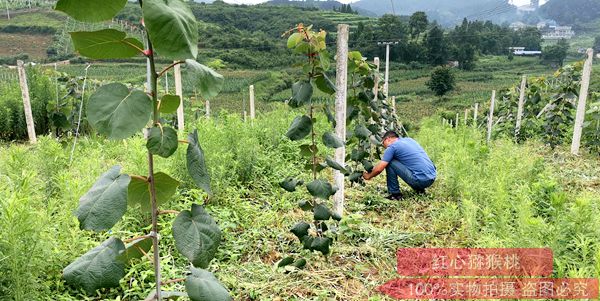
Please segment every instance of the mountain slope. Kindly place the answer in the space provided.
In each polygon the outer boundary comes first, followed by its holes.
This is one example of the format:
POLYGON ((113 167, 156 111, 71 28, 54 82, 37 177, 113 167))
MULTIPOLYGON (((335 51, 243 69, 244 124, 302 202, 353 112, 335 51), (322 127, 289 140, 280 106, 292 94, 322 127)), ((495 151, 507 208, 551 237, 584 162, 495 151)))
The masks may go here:
POLYGON ((590 22, 600 18, 600 0, 571 0, 567 1, 561 0, 550 0, 540 8, 540 14, 547 18, 555 20, 561 24, 574 25, 590 22))
POLYGON ((450 1, 446 0, 361 0, 353 4, 353 7, 359 8, 368 9, 379 15, 390 13, 394 13, 398 15, 409 15, 417 11, 425 11, 430 18, 446 26, 451 26, 461 22, 463 18, 483 20, 490 20, 499 23, 510 21, 516 16, 516 7, 509 4, 507 0, 481 0, 477 1, 469 0, 454 0, 450 1))
MULTIPOLYGON (((271 5, 284 5, 301 7, 310 8, 317 8, 323 10, 329 10, 338 9, 344 4, 336 0, 316 1, 309 1, 286 0, 272 0, 265 3, 271 5)), ((366 16, 376 16, 375 13, 367 9, 354 7, 354 4, 351 4, 352 9, 356 11, 360 14, 366 16)))

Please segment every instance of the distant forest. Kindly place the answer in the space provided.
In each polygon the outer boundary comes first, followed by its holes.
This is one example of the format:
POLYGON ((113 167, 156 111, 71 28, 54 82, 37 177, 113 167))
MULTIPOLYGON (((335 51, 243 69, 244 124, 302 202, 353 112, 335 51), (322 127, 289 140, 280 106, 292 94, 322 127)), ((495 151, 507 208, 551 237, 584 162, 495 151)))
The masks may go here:
MULTIPOLYGON (((391 50, 391 60, 407 64, 439 65, 446 64, 449 59, 459 61, 459 68, 472 69, 479 54, 508 55, 508 47, 515 46, 525 47, 529 50, 541 50, 541 34, 536 27, 515 31, 506 26, 495 24, 489 21, 474 21, 466 19, 452 29, 445 29, 423 12, 418 12, 409 16, 403 17, 392 15, 385 15, 370 22, 361 22, 352 27, 350 45, 352 49, 361 51, 366 57, 385 56, 385 48, 377 45, 377 41, 399 41, 391 50)), ((327 43, 335 44, 336 23, 317 10, 299 7, 285 7, 265 5, 250 6, 246 5, 232 5, 218 1, 212 4, 192 4, 193 12, 200 21, 200 37, 201 57, 216 58, 223 60, 231 67, 254 68, 267 68, 279 66, 288 66, 300 58, 292 56, 285 46, 285 38, 281 35, 299 23, 311 24, 330 33, 327 43)), ((134 20, 139 17, 139 8, 131 4, 119 17, 134 20)))

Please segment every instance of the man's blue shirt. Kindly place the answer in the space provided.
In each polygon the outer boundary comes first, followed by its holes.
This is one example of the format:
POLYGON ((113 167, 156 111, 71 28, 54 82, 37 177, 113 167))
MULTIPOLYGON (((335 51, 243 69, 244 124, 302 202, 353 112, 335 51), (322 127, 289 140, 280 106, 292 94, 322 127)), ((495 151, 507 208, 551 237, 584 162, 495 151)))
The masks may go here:
POLYGON ((424 150, 413 138, 400 138, 392 144, 385 150, 382 160, 389 163, 393 160, 397 160, 408 168, 416 179, 425 181, 428 180, 432 180, 436 178, 436 169, 433 163, 424 150))

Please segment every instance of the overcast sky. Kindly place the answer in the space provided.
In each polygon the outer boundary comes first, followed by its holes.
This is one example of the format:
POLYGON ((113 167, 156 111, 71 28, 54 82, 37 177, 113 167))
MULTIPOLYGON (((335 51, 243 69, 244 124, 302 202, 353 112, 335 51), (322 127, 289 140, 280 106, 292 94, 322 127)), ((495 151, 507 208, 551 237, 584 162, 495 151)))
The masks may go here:
MULTIPOLYGON (((224 0, 225 2, 239 4, 254 4, 268 1, 266 0, 224 0)), ((529 3, 529 0, 514 0, 514 4, 521 5, 529 3)), ((358 1, 356 0, 337 0, 340 2, 345 3, 350 3, 358 1)), ((541 4, 546 2, 545 0, 540 0, 541 4)), ((385 0, 380 0, 383 1, 385 0)), ((478 0, 473 0, 476 1, 478 0)))

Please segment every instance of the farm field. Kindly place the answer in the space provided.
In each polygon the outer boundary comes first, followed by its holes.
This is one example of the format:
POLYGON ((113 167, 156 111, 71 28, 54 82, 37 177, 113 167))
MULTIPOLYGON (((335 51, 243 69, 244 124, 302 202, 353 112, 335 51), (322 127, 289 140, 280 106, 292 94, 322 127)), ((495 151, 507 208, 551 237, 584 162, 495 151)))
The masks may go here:
MULTIPOLYGON (((200 120, 189 126, 199 129, 214 185, 215 196, 206 205, 223 231, 223 243, 211 268, 231 292, 235 300, 389 300, 375 291, 376 287, 393 278, 395 273, 395 250, 400 247, 551 247, 555 255, 554 277, 598 277, 598 242, 600 238, 597 201, 600 193, 599 160, 592 157, 572 158, 564 148, 551 151, 535 141, 519 146, 508 140, 498 140, 486 147, 481 132, 471 127, 448 128, 435 119, 426 119, 415 137, 422 144, 438 167, 440 176, 426 196, 408 195, 404 201, 389 201, 382 197, 384 185, 382 179, 363 187, 353 187, 348 190, 346 217, 341 223, 335 244, 328 259, 305 251, 298 253, 293 235, 287 229, 305 214, 294 206, 302 194, 284 194, 276 183, 291 172, 303 173, 301 161, 293 143, 283 136, 289 122, 298 112, 279 106, 252 123, 243 123, 237 115, 222 115, 212 120, 200 120), (307 268, 290 274, 274 267, 277 261, 290 254, 302 254, 309 262, 307 268)), ((6 260, 2 261, 3 295, 18 299, 55 300, 97 300, 66 285, 61 278, 61 269, 71 261, 109 235, 117 234, 126 238, 137 235, 138 222, 147 218, 132 210, 109 234, 92 234, 81 231, 72 213, 79 199, 99 174, 113 165, 120 164, 130 173, 144 173, 146 169, 143 162, 144 140, 139 136, 123 142, 112 142, 96 137, 81 139, 69 166, 69 141, 60 142, 44 137, 37 146, 12 145, 3 147, 0 153, 0 174, 3 179, 0 189, 0 224, 4 230, 0 236, 6 260)), ((148 260, 137 260, 117 288, 102 291, 102 299, 134 300, 143 299, 153 283, 148 260)), ((203 194, 194 187, 178 162, 184 154, 180 150, 172 160, 158 162, 161 168, 184 182, 168 207, 182 211, 203 194)), ((175 250, 163 249, 164 277, 175 278, 182 274, 183 259, 175 250)), ((159 223, 169 241, 170 217, 159 223)), ((173 284, 168 289, 181 289, 180 284, 173 284)))
MULTIPOLYGON (((382 301, 401 300, 391 280, 406 276, 397 256, 401 250, 416 249, 418 255, 406 262, 428 261, 416 271, 429 279, 471 280, 437 265, 443 256, 427 259, 425 253, 448 247, 498 252, 497 257, 469 257, 470 264, 479 265, 475 282, 496 279, 534 280, 573 281, 580 288, 574 294, 588 297, 593 288, 582 291, 579 281, 595 284, 600 278, 600 68, 589 51, 587 57, 571 48, 589 43, 591 34, 554 48, 555 58, 503 55, 508 44, 540 45, 540 29, 515 30, 489 22, 466 20, 455 28, 442 28, 422 14, 374 18, 304 7, 150 0, 134 2, 117 0, 89 1, 58 0, 54 11, 47 0, 11 1, 12 21, 0 20, 0 42, 11 47, 0 49, 0 301, 142 301, 166 300, 197 301, 382 301), (384 64, 377 70, 372 61, 383 49, 372 42, 406 37, 393 48, 388 95, 383 87, 384 64), (502 250, 517 253, 525 248, 545 255, 536 255, 533 270, 520 258, 501 257, 502 250), (33 34, 40 39, 23 44, 22 36, 33 34), (510 278, 495 269, 504 263, 510 278), (543 261, 547 274, 538 274, 543 261), (399 194, 394 181, 401 177, 399 194)), ((486 291, 464 294, 461 299, 499 296, 486 291)), ((428 294, 425 286, 421 299, 442 300, 448 295, 428 294)), ((513 295, 529 297, 522 286, 513 295)))
POLYGON ((39 59, 46 57, 46 49, 52 42, 52 38, 45 35, 16 34, 15 34, 2 34, 0 37, 0 42, 3 46, 0 50, 0 56, 12 56, 20 54, 28 54, 30 58, 39 59), (29 41, 27 44, 23 44, 23 40, 29 41))

